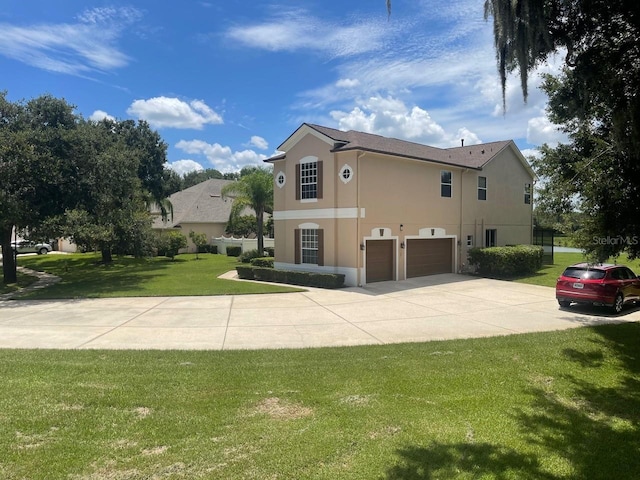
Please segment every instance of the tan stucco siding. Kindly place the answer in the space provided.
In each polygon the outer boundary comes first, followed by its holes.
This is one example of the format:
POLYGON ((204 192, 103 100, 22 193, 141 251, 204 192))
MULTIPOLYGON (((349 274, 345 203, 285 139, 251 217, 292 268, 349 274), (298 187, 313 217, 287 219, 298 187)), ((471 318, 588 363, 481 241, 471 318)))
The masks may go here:
POLYGON ((356 219, 295 219, 293 220, 280 220, 275 222, 275 256, 277 261, 289 264, 295 264, 295 246, 294 231, 299 228, 317 228, 324 230, 324 267, 330 267, 341 266, 355 269, 359 245, 352 240, 356 237, 356 219))
POLYGON ((277 179, 278 172, 282 171, 286 177, 285 187, 280 188, 276 185, 274 189, 274 202, 278 210, 317 209, 330 208, 334 207, 335 184, 331 181, 337 173, 335 168, 334 155, 329 151, 333 146, 312 135, 308 135, 286 153, 286 160, 274 162, 274 175, 277 179), (315 157, 323 163, 323 191, 322 198, 306 201, 296 200, 296 165, 308 157, 315 157))

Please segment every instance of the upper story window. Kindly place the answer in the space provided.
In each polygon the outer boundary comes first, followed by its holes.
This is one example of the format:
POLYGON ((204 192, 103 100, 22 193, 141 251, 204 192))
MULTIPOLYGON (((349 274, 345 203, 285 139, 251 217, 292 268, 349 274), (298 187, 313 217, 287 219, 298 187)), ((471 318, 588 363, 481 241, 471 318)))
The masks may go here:
POLYGON ((441 173, 441 197, 452 197, 452 172, 443 170, 441 173))
POLYGON ((284 173, 285 172, 280 171, 276 176, 276 185, 280 188, 281 188, 285 185, 286 181, 286 177, 284 173))
POLYGON ((339 173, 339 176, 342 182, 346 184, 347 183, 353 178, 353 171, 351 167, 347 164, 345 164, 341 169, 339 173))
POLYGON ((296 166, 296 199, 303 201, 313 201, 322 198, 322 161, 318 161, 317 157, 304 157, 296 166))
POLYGON ((525 183, 524 190, 524 203, 527 204, 531 204, 531 197, 532 187, 531 183, 525 183))
POLYGON ((487 198, 487 178, 483 176, 478 176, 478 189, 477 196, 478 200, 486 200, 487 198))
POLYGON ((301 189, 301 199, 313 199, 317 198, 317 162, 306 163, 301 164, 301 175, 300 179, 301 189))

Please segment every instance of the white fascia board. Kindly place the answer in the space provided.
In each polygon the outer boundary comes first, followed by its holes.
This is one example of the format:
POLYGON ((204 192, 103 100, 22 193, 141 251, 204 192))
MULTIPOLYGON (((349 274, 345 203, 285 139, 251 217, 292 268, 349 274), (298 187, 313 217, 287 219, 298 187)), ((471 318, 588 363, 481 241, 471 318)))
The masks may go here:
POLYGON ((292 148, 296 144, 305 136, 308 134, 310 134, 318 138, 326 143, 332 147, 334 146, 335 141, 329 137, 323 134, 308 125, 304 124, 296 130, 283 144, 278 147, 278 150, 286 152, 292 148))

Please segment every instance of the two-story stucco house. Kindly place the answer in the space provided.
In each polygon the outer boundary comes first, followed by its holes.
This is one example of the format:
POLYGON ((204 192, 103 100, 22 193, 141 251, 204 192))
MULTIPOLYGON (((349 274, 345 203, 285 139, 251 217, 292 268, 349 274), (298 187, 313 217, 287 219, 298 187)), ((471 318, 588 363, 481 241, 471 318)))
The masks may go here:
POLYGON ((504 141, 445 149, 354 131, 346 132, 311 124, 303 124, 278 149, 286 153, 265 160, 274 166, 275 268, 345 274, 345 284, 353 286, 379 281, 396 280, 439 273, 458 272, 465 268, 468 248, 532 243, 532 187, 535 174, 513 141, 504 141))

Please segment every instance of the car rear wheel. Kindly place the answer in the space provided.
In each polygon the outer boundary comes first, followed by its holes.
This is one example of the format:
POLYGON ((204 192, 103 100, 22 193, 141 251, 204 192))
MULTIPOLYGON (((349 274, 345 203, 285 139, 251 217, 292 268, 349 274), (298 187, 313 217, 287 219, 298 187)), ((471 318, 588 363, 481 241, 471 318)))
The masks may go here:
POLYGON ((615 298, 613 306, 613 309, 615 313, 619 313, 622 311, 624 303, 624 298, 622 294, 623 293, 618 293, 615 298))
POLYGON ((570 301, 562 300, 558 300, 560 307, 566 308, 570 306, 571 302, 570 301))
POLYGON ((39 250, 38 254, 39 253, 40 254, 44 254, 48 253, 48 252, 47 248, 43 247, 39 250))

